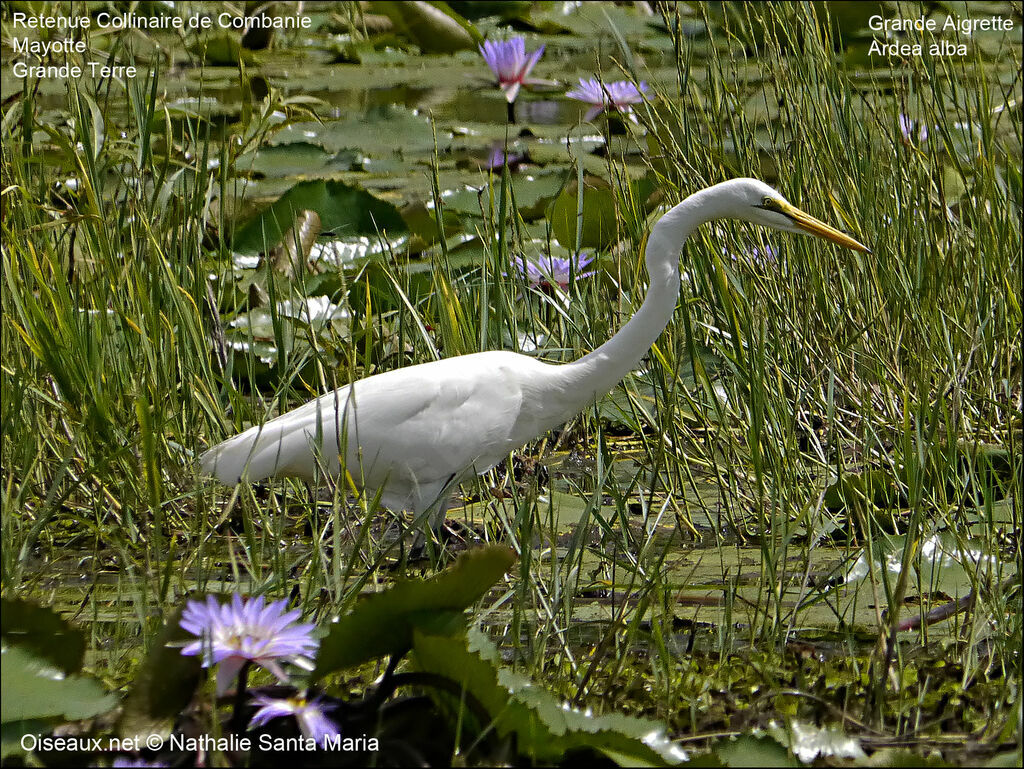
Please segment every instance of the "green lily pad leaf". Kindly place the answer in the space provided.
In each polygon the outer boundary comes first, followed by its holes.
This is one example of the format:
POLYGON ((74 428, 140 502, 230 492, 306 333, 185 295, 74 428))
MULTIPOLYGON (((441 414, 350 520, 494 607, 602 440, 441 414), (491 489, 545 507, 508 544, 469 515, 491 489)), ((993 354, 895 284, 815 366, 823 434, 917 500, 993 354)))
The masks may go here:
MULTIPOLYGON (((337 153, 343 150, 356 150, 372 158, 411 156, 421 161, 423 155, 432 153, 435 145, 435 133, 429 118, 400 106, 391 105, 375 109, 372 113, 353 115, 324 124, 316 122, 295 122, 280 130, 271 142, 271 146, 301 142, 322 146, 329 153, 337 153)), ((451 139, 440 131, 436 137, 438 151, 444 151, 451 139)), ((367 170, 373 172, 375 165, 371 162, 365 164, 367 170)))
POLYGON ((206 64, 216 66, 228 66, 237 65, 240 60, 247 64, 255 61, 253 54, 242 46, 240 36, 225 30, 211 34, 190 46, 190 51, 204 58, 206 64))
POLYGON ((241 172, 257 174, 267 177, 323 177, 343 171, 348 171, 361 166, 361 155, 354 150, 344 150, 333 154, 314 144, 307 142, 293 142, 261 148, 257 153, 240 157, 234 166, 241 172))
POLYGON ((735 767, 757 766, 762 767, 795 767, 797 763, 786 747, 770 737, 742 736, 736 739, 724 740, 714 746, 713 753, 719 760, 722 766, 735 767))
POLYGON ((574 34, 575 30, 571 27, 559 21, 556 16, 550 15, 543 17, 532 15, 524 15, 510 20, 510 26, 515 29, 534 32, 545 35, 567 35, 574 34))
POLYGON ((7 723, 37 719, 68 721, 85 719, 107 712, 117 705, 117 698, 103 690, 99 683, 88 677, 66 676, 46 661, 35 656, 19 646, 10 646, 2 649, 2 664, 0 668, 0 689, 5 694, 0 703, 0 722, 7 723))
POLYGON ((662 766, 687 760, 686 753, 665 736, 663 726, 656 722, 615 713, 600 716, 571 707, 537 685, 527 677, 499 667, 500 653, 483 633, 473 629, 465 635, 441 637, 426 634, 417 629, 414 633, 414 654, 417 665, 425 671, 445 677, 459 684, 481 704, 491 719, 491 724, 477 724, 478 728, 494 727, 501 736, 515 735, 518 752, 540 763, 555 763, 572 751, 595 751, 625 765, 638 766, 662 766))
MULTIPOLYGON (((924 490, 929 493, 944 493, 947 498, 955 498, 981 505, 987 497, 992 502, 1007 496, 1014 474, 1014 465, 1010 452, 1000 446, 959 441, 954 445, 936 445, 931 448, 934 460, 926 468, 923 479, 924 490)), ((863 508, 864 504, 881 510, 905 508, 908 504, 908 473, 904 468, 891 469, 875 468, 842 477, 826 488, 824 499, 825 506, 832 511, 863 508)))
POLYGON ((483 38, 481 34, 467 21, 441 1, 433 3, 418 1, 395 2, 385 1, 376 3, 373 7, 375 12, 385 15, 394 23, 396 31, 415 43, 423 53, 450 53, 475 47, 483 38))
POLYGON ((988 761, 987 766, 995 768, 1000 767, 1005 767, 1008 769, 1021 765, 1021 753, 1014 751, 1006 751, 995 755, 988 761))
POLYGON ((0 634, 5 644, 21 646, 35 655, 60 669, 67 676, 81 671, 86 645, 84 633, 74 627, 54 611, 20 599, 3 598, 0 602, 0 634))
MULTIPOLYGON (((617 231, 616 210, 614 194, 609 184, 599 177, 585 176, 584 183, 582 217, 582 234, 579 241, 581 246, 588 247, 604 248, 615 242, 617 231)), ((573 248, 577 241, 578 219, 578 184, 572 181, 557 197, 548 211, 548 217, 555 237, 566 247, 573 248)))
MULTIPOLYGON (((1014 479, 1021 474, 1020 458, 1013 455, 1008 449, 996 444, 979 444, 969 441, 958 441, 955 447, 956 457, 955 468, 961 479, 959 483, 947 484, 952 486, 950 496, 961 496, 974 501, 979 506, 984 504, 986 496, 991 500, 1000 500, 1009 496, 1014 479)), ((949 466, 940 462, 940 466, 949 466)))
POLYGON ((581 525, 590 521, 595 513, 593 509, 594 505, 592 501, 569 493, 552 490, 540 495, 538 499, 538 513, 544 529, 550 527, 559 534, 565 534, 571 532, 581 525))
MULTIPOLYGON (((585 175, 584 180, 581 246, 603 249, 615 242, 618 232, 616 193, 608 182, 599 177, 585 175)), ((547 210, 547 216, 555 236, 564 245, 569 248, 575 247, 577 238, 578 216, 578 184, 574 180, 564 187, 547 210)), ((647 176, 629 183, 629 194, 647 209, 649 196, 654 189, 653 183, 647 176)))
POLYGON ((52 728, 51 723, 45 720, 34 719, 13 721, 9 723, 0 723, 0 758, 4 759, 12 755, 25 755, 29 752, 22 745, 22 738, 26 735, 36 735, 46 733, 52 728))
POLYGON ((363 189, 337 181, 316 180, 296 184, 269 207, 252 218, 235 232, 233 248, 236 252, 247 254, 264 252, 281 242, 284 231, 291 227, 300 211, 309 209, 318 213, 324 231, 335 231, 340 235, 375 235, 382 231, 393 233, 406 231, 405 223, 396 207, 375 197, 363 189))
POLYGON ((885 509, 905 507, 907 503, 905 488, 899 479, 886 470, 876 469, 841 477, 827 488, 823 499, 825 507, 832 511, 839 511, 846 508, 863 507, 866 503, 876 508, 885 509))
MULTIPOLYGON (((560 173, 541 174, 513 177, 512 186, 516 204, 520 214, 527 222, 543 217, 548 206, 556 197, 562 189, 564 180, 564 174, 560 173)), ((496 182, 496 189, 500 190, 500 186, 496 182)))
POLYGON ((318 679, 329 673, 387 655, 402 654, 412 646, 414 629, 428 625, 435 632, 442 627, 450 633, 464 626, 464 610, 479 600, 496 581, 510 569, 516 558, 513 551, 504 546, 489 546, 468 551, 459 557, 455 564, 430 579, 400 582, 385 592, 373 595, 358 603, 351 613, 339 619, 322 641, 312 678, 318 679))
POLYGON ((118 724, 118 732, 123 739, 152 734, 169 735, 175 719, 191 700, 201 680, 202 670, 200 656, 182 656, 180 645, 195 638, 179 625, 183 606, 169 618, 153 642, 151 649, 139 668, 118 724))
MULTIPOLYGON (((419 240, 410 247, 410 252, 415 253, 423 250, 423 248, 434 244, 441 238, 435 213, 422 200, 416 200, 403 207, 401 213, 409 229, 419 240), (414 249, 417 244, 421 247, 414 249)), ((462 226, 460 218, 455 212, 442 211, 441 224, 447 238, 462 232, 462 226)))
MULTIPOLYGON (((999 561, 999 555, 984 539, 965 539, 956 532, 944 531, 927 536, 921 540, 918 549, 918 557, 911 564, 923 590, 936 595, 959 598, 972 591, 976 583, 996 582, 1003 574, 1013 574, 1014 564, 999 561)), ((845 581, 849 584, 865 578, 872 568, 868 557, 874 558, 873 568, 877 572, 884 569, 891 574, 898 574, 905 566, 903 555, 906 542, 906 536, 887 536, 876 539, 871 554, 866 549, 847 571, 845 581)))
MULTIPOLYGON (((511 178, 510 185, 519 213, 525 221, 532 221, 542 217, 550 204, 558 195, 564 184, 565 174, 561 171, 531 175, 518 175, 511 178)), ((500 172, 493 175, 493 182, 480 188, 468 186, 460 190, 442 193, 444 211, 479 217, 489 211, 499 211, 502 181, 500 172)))
MULTIPOLYGON (((882 748, 874 753, 871 757, 870 762, 872 766, 887 767, 894 769, 939 769, 956 766, 956 764, 950 763, 935 755, 925 756, 918 752, 902 748, 882 748)), ((1020 762, 1016 758, 1017 754, 1013 753, 1015 760, 1010 766, 1019 766, 1020 762)), ((998 765, 993 763, 989 766, 998 765)))

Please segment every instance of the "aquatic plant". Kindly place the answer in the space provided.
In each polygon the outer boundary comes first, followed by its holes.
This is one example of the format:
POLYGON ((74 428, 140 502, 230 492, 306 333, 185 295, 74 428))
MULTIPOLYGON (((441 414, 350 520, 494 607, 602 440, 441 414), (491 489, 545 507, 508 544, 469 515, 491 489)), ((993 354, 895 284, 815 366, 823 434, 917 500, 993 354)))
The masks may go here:
POLYGON ((530 82, 527 77, 544 52, 544 44, 530 55, 526 54, 524 37, 515 37, 505 41, 486 41, 478 48, 488 66, 495 75, 507 101, 511 103, 516 100, 521 86, 530 82))
POLYGON ((606 110, 616 111, 622 114, 632 113, 632 105, 642 103, 648 91, 647 82, 641 81, 638 85, 628 81, 602 82, 596 78, 580 78, 579 86, 566 92, 566 96, 592 105, 585 114, 584 120, 590 121, 606 110))
POLYGON ((898 116, 898 126, 904 142, 908 144, 923 143, 927 140, 929 134, 928 127, 924 122, 912 120, 908 115, 901 113, 898 116))
POLYGON ((337 737, 341 734, 338 726, 326 715, 326 711, 335 709, 336 705, 325 701, 320 697, 315 696, 311 698, 301 695, 284 698, 271 697, 265 694, 258 694, 253 698, 252 703, 260 706, 250 721, 250 728, 263 726, 273 719, 283 717, 294 717, 303 735, 316 743, 319 747, 323 748, 327 739, 337 737))
POLYGON ((595 258, 586 252, 581 252, 569 258, 554 257, 550 255, 543 256, 537 261, 529 260, 521 256, 513 258, 512 262, 524 278, 528 281, 531 288, 540 288, 556 286, 565 291, 573 280, 589 277, 595 274, 595 270, 583 271, 595 258))
POLYGON ((255 663, 268 670, 283 682, 289 680, 278 662, 284 659, 300 666, 309 666, 308 654, 314 653, 320 643, 312 636, 313 624, 294 624, 301 614, 298 610, 285 612, 286 600, 281 600, 265 605, 263 596, 244 600, 236 592, 228 604, 221 604, 211 595, 203 602, 190 599, 182 615, 180 626, 199 638, 181 649, 181 653, 187 656, 202 655, 204 668, 218 665, 216 690, 221 694, 247 662, 255 663))

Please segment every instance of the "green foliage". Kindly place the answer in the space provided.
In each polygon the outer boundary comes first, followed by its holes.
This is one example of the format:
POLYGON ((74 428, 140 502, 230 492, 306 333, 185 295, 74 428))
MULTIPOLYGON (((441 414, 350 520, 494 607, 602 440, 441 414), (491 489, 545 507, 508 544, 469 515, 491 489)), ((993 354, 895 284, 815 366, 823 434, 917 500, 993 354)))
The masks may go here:
MULTIPOLYGON (((577 182, 573 181, 565 186, 549 207, 547 214, 553 233, 561 243, 571 248, 578 242, 583 247, 605 249, 621 237, 619 218, 620 205, 616 198, 616 192, 608 182, 600 178, 585 175, 583 189, 582 221, 579 217, 580 205, 577 182), (582 228, 578 227, 581 220, 582 228)), ((645 211, 649 209, 648 199, 654 188, 654 182, 646 177, 631 183, 623 194, 634 201, 638 210, 645 211)))
POLYGON ((420 1, 402 2, 376 2, 373 8, 374 12, 386 15, 395 25, 397 31, 412 41, 425 53, 446 53, 473 48, 482 39, 482 35, 465 19, 455 12, 444 2, 424 2, 420 1))
POLYGON ((255 60, 252 52, 243 47, 239 34, 226 30, 222 30, 205 38, 191 47, 193 52, 202 58, 205 63, 210 66, 237 66, 241 63, 250 64, 255 60))
POLYGON ((406 227, 400 213, 393 205, 378 199, 366 191, 339 181, 316 180, 297 184, 271 205, 236 230, 232 242, 232 249, 243 254, 253 254, 266 251, 280 243, 283 235, 291 226, 300 211, 313 210, 319 215, 324 231, 333 231, 342 236, 361 235, 377 236, 386 232, 393 234, 406 231, 406 227))
POLYGON ((86 719, 109 711, 118 704, 116 698, 106 693, 100 684, 90 678, 75 676, 65 676, 44 661, 19 646, 3 647, 0 683, 4 696, 0 705, 0 721, 7 726, 19 722, 59 720, 65 721, 86 719))
POLYGON ((601 753, 620 764, 634 766, 654 766, 680 763, 686 754, 667 739, 660 724, 618 714, 596 715, 573 708, 539 687, 529 679, 499 666, 500 652, 480 631, 470 630, 466 635, 440 636, 416 629, 414 633, 413 653, 418 668, 452 680, 483 705, 492 720, 489 724, 478 724, 477 728, 494 728, 500 736, 514 736, 517 751, 541 763, 554 762, 575 751, 586 749, 601 753))
MULTIPOLYGON (((144 740, 145 735, 155 734, 168 735, 175 723, 192 699, 202 679, 201 656, 183 656, 180 648, 187 642, 194 641, 195 637, 180 626, 182 608, 171 615, 153 639, 149 652, 137 669, 132 686, 124 703, 118 726, 118 733, 123 738, 144 740)), ((193 600, 202 600, 200 595, 193 600)))
POLYGON ((702 764, 730 767, 794 767, 799 765, 785 747, 771 737, 741 736, 735 739, 718 741, 713 747, 711 755, 718 760, 717 764, 710 762, 702 764))
POLYGON ((80 672, 85 653, 86 641, 84 633, 65 620, 55 611, 21 599, 1 598, 0 603, 0 635, 5 645, 17 645, 59 669, 67 676, 80 672))
POLYGON ((106 693, 100 684, 91 678, 75 675, 81 670, 85 649, 85 635, 52 610, 21 599, 3 598, 0 607, 0 631, 2 635, 2 663, 0 667, 0 690, 4 694, 0 703, 0 757, 23 751, 21 741, 22 735, 37 735, 45 733, 57 723, 88 718, 107 712, 117 705, 116 698, 106 693))

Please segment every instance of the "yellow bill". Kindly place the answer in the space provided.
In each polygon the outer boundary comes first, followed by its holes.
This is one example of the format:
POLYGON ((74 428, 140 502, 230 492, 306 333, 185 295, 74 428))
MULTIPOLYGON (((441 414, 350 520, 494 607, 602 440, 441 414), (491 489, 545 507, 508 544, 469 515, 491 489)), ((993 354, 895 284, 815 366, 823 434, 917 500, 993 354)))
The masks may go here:
POLYGON ((825 239, 844 247, 863 253, 872 253, 868 247, 851 237, 790 204, 780 204, 777 209, 791 219, 798 227, 806 232, 825 239))

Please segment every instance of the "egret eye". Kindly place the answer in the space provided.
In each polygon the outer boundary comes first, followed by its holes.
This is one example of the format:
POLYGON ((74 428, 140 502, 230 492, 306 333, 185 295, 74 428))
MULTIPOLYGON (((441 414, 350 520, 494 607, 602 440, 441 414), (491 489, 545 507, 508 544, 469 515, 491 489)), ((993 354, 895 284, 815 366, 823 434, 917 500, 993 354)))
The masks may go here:
POLYGON ((773 210, 777 210, 778 207, 775 200, 769 196, 765 196, 762 201, 762 207, 766 209, 773 210))

